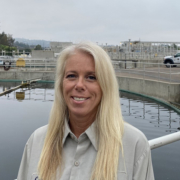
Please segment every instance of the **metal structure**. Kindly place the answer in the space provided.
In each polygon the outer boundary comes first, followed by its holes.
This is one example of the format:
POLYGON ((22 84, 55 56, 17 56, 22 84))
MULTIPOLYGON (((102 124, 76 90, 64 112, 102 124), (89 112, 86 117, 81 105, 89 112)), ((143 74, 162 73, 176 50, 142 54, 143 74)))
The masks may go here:
POLYGON ((151 41, 131 41, 129 38, 129 41, 124 41, 121 43, 120 50, 125 51, 123 52, 128 52, 149 53, 160 53, 164 54, 165 52, 172 53, 176 52, 176 51, 180 50, 180 46, 179 48, 180 42, 171 42, 163 41, 165 42, 151 41))
POLYGON ((115 71, 119 73, 119 75, 124 76, 138 78, 145 79, 149 79, 159 81, 172 82, 176 83, 180 83, 180 67, 179 69, 180 64, 170 64, 168 69, 163 63, 148 63, 142 62, 124 61, 113 61, 113 66, 115 70, 115 71), (174 65, 177 65, 177 67, 174 67, 174 65))
MULTIPOLYGON (((108 53, 112 60, 113 59, 156 59, 164 57, 164 56, 173 55, 180 51, 180 42, 169 42, 163 41, 165 42, 151 41, 131 41, 129 38, 129 41, 125 41, 121 42, 119 46, 110 46, 106 44, 106 45, 101 47, 108 53)), ((33 57, 33 53, 34 53, 34 57, 43 57, 47 59, 47 57, 52 57, 53 59, 53 52, 55 60, 59 54, 62 50, 64 48, 74 43, 70 42, 51 42, 51 52, 49 49, 48 51, 40 50, 42 51, 32 50, 32 52, 25 52, 25 50, 21 50, 21 53, 18 49, 16 52, 15 50, 9 52, 4 50, 0 51, 0 56, 3 56, 8 54, 14 56, 12 57, 19 56, 23 56, 28 58, 33 57)))
POLYGON ((177 133, 173 133, 165 136, 160 137, 155 139, 149 140, 149 144, 151 149, 159 148, 159 147, 172 143, 180 140, 180 132, 175 132, 177 133))
POLYGON ((39 60, 31 59, 29 60, 24 60, 24 61, 23 65, 22 63, 17 65, 18 60, 8 64, 8 62, 6 62, 5 66, 4 64, 0 64, 0 72, 1 71, 4 69, 2 68, 1 67, 7 66, 11 67, 7 70, 11 69, 9 70, 14 71, 54 71, 56 67, 56 61, 50 60, 39 60))
MULTIPOLYGON (((170 68, 168 68, 162 63, 148 63, 137 61, 112 61, 113 66, 115 70, 119 75, 124 76, 145 79, 149 79, 159 81, 163 81, 173 83, 180 83, 180 67, 179 69, 180 64, 177 64, 177 67, 172 67, 176 64, 171 65, 171 63, 168 67, 170 68)), ((0 72, 6 70, 4 71, 13 72, 50 72, 55 73, 56 63, 56 61, 42 60, 34 60, 30 59, 32 60, 25 60, 25 65, 24 63, 21 67, 20 65, 17 66, 16 62, 13 62, 8 64, 8 62, 5 64, 0 64, 0 72)))

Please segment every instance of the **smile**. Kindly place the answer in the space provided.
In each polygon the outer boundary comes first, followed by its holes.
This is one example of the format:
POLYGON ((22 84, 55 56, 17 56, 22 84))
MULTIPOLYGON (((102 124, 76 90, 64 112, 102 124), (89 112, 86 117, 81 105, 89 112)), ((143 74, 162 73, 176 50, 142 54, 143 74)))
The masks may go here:
POLYGON ((71 97, 76 101, 84 101, 88 99, 89 98, 76 97, 71 97))

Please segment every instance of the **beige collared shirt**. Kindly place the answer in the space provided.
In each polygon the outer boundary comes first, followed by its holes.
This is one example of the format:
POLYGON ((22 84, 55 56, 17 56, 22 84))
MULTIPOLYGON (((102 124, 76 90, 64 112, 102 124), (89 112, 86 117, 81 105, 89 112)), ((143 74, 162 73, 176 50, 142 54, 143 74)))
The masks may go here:
MULTIPOLYGON (((63 141, 63 171, 61 178, 57 178, 57 180, 89 180, 91 175, 92 169, 95 161, 98 148, 98 143, 96 137, 96 128, 94 123, 78 138, 72 133, 66 121, 65 126, 65 131, 63 141)), ((134 127, 126 123, 125 124, 125 129, 123 137, 124 158, 123 159, 120 152, 119 165, 117 174, 118 180, 154 180, 154 177, 151 159, 151 153, 148 142, 144 134, 134 127)), ((47 125, 36 130, 31 136, 26 144, 23 155, 19 171, 17 180, 38 180, 37 167, 47 129, 47 125)))

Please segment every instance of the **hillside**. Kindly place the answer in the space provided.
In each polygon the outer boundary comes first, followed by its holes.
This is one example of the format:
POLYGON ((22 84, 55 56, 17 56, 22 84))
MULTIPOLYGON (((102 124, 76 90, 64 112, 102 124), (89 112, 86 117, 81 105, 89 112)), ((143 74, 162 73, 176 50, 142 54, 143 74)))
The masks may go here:
POLYGON ((44 48, 49 48, 50 46, 50 41, 42 40, 33 40, 22 38, 15 38, 15 41, 21 42, 22 43, 30 45, 28 46, 34 45, 34 46, 39 44, 40 45, 44 48))

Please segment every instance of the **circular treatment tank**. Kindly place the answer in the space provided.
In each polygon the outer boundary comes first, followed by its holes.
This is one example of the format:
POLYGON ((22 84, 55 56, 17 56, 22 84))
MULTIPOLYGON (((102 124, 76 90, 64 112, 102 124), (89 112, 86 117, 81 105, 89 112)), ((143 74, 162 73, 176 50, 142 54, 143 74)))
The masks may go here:
MULTIPOLYGON (((24 147, 26 142, 35 129, 48 123, 49 114, 50 112, 54 97, 54 83, 37 83, 32 86, 17 90, 6 95, 0 97, 0 107, 1 111, 0 118, 1 125, 0 130, 0 179, 16 179, 24 147), (16 94, 23 94, 22 100, 16 99, 16 94)), ((149 140, 175 132, 179 131, 177 127, 180 127, 180 115, 169 107, 158 103, 156 101, 138 96, 128 93, 120 92, 120 101, 122 109, 122 113, 124 120, 141 130, 146 136, 148 140, 149 140)), ((180 153, 180 141, 152 150, 152 161, 156 180, 163 180, 167 179, 174 180, 179 179, 180 175, 179 166, 180 168, 180 159, 179 161, 180 153)), ((0 82, 0 92, 6 89, 9 89, 19 85, 22 82, 16 82, 12 83, 8 82, 0 82)))

